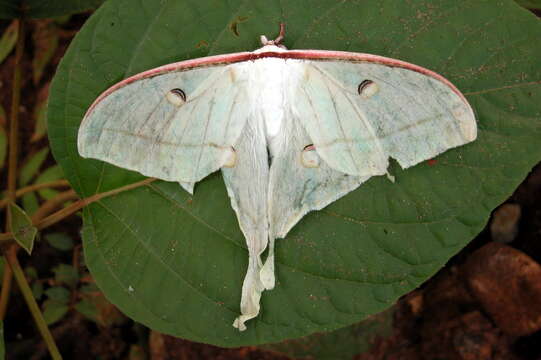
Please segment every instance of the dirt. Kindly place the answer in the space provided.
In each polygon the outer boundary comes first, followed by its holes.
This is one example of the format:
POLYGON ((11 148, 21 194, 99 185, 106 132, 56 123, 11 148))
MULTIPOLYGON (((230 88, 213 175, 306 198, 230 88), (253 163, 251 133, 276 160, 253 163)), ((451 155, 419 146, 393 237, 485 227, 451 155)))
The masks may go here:
MULTIPOLYGON (((418 289, 400 299, 395 308, 393 335, 376 339, 370 352, 357 355, 356 360, 397 359, 447 359, 451 360, 502 359, 517 359, 528 360, 541 359, 541 269, 541 166, 539 164, 506 202, 520 207, 520 219, 515 227, 506 223, 503 239, 513 240, 505 244, 493 242, 489 226, 456 256, 435 276, 418 289)), ((268 352, 255 347, 225 349, 166 336, 149 330, 125 317, 101 296, 101 320, 92 322, 72 309, 61 321, 50 327, 65 359, 222 359, 289 359, 284 355, 268 352)), ((63 30, 58 48, 38 85, 33 83, 31 77, 31 60, 34 50, 29 37, 26 45, 23 76, 23 104, 21 108, 21 135, 20 158, 23 159, 47 144, 46 138, 32 144, 29 140, 33 131, 32 109, 35 104, 34 96, 48 86, 56 67, 72 38, 88 15, 78 15, 62 26, 63 30)), ((18 289, 14 286, 5 323, 7 350, 7 359, 47 359, 48 355, 18 289)), ((73 253, 60 253, 43 242, 39 242, 31 259, 21 253, 20 260, 23 265, 36 267, 40 279, 52 278, 51 269, 56 263, 73 263, 73 253)), ((1 105, 9 112, 11 79, 13 68, 13 55, 0 66, 1 105)), ((70 234, 79 241, 80 218, 73 215, 70 219, 50 228, 48 232, 61 231, 70 234)), ((82 264, 80 269, 86 282, 93 282, 82 264)), ((7 27, 8 21, 0 21, 0 31, 7 27)), ((5 180, 3 176, 0 185, 5 186, 5 180)), ((55 163, 50 156, 47 163, 55 163)), ((30 33, 35 24, 28 27, 30 33)))
POLYGON ((506 360, 522 359, 532 360, 541 358, 541 292, 541 267, 539 263, 541 236, 541 163, 529 175, 507 202, 520 205, 522 214, 515 239, 508 244, 492 242, 488 224, 484 231, 449 262, 447 266, 420 288, 402 298, 395 314, 393 336, 386 338, 378 338, 371 352, 357 356, 357 360, 401 359, 405 360, 422 359, 479 360, 483 359, 506 360))

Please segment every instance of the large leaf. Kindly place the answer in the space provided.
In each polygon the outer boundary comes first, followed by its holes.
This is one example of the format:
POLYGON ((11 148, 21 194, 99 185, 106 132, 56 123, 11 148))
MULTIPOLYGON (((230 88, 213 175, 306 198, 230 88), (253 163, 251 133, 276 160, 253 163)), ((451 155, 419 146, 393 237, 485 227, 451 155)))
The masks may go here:
POLYGON ((105 295, 132 318, 164 333, 223 346, 234 346, 271 342, 344 327, 390 306, 397 298, 425 281, 482 229, 491 211, 511 193, 541 156, 541 69, 535 61, 541 57, 541 23, 531 14, 510 0, 434 0, 406 2, 376 0, 331 2, 323 0, 297 1, 260 0, 248 2, 231 1, 121 0, 106 2, 87 22, 70 47, 54 79, 49 110, 49 134, 54 154, 74 188, 83 198, 143 179, 141 175, 100 162, 80 159, 76 146, 77 129, 86 109, 102 91, 127 76, 165 63, 214 54, 259 48, 259 34, 275 37, 279 21, 287 24, 285 44, 288 48, 317 48, 368 52, 407 60, 444 74, 464 92, 478 115, 479 140, 404 171, 394 164, 390 172, 397 177, 394 185, 384 177, 376 177, 323 210, 306 215, 284 240, 277 241, 277 288, 263 294, 261 315, 248 323, 248 330, 240 334, 230 325, 239 312, 240 292, 248 257, 244 241, 219 172, 199 183, 192 198, 175 183, 158 182, 104 199, 85 208, 83 238, 87 264, 105 295))
POLYGON ((97 8, 105 0, 0 0, 0 19, 5 18, 15 18, 19 17, 36 18, 42 18, 55 17, 64 15, 77 13, 97 8))
POLYGON ((359 323, 342 328, 331 332, 323 333, 316 333, 299 339, 287 340, 281 343, 264 345, 261 348, 288 355, 295 360, 309 360, 313 359, 322 360, 350 360, 355 358, 355 355, 364 353, 370 351, 377 337, 386 338, 392 334, 392 324, 396 306, 390 308, 385 311, 370 317, 359 323))
POLYGON ((515 0, 517 3, 526 8, 531 9, 541 9, 541 0, 515 0))

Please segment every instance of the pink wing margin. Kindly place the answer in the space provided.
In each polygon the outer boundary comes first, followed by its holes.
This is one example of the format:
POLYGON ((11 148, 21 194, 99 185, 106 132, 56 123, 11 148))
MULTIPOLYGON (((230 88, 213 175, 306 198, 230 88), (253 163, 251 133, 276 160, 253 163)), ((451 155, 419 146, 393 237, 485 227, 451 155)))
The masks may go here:
POLYGON ((84 118, 88 117, 99 102, 116 90, 136 81, 147 78, 149 78, 166 73, 187 70, 200 67, 210 66, 233 63, 249 60, 251 59, 252 52, 241 52, 239 53, 235 53, 198 58, 169 64, 165 65, 142 72, 127 78, 115 84, 99 95, 86 112, 84 118))
POLYGON ((441 75, 435 72, 420 66, 396 59, 370 54, 339 51, 317 50, 293 50, 286 53, 287 56, 277 56, 282 57, 300 59, 323 60, 349 61, 377 63, 386 66, 403 68, 417 72, 431 77, 438 80, 446 85, 461 98, 464 102, 468 103, 465 97, 451 82, 441 75))
POLYGON ((317 50, 289 50, 278 52, 263 52, 259 53, 251 52, 242 52, 198 58, 164 65, 132 76, 121 81, 112 86, 102 93, 92 104, 87 111, 84 118, 88 117, 96 105, 104 98, 116 90, 131 83, 142 79, 149 78, 166 73, 187 70, 202 67, 229 64, 246 61, 253 61, 258 59, 270 57, 288 59, 321 60, 347 61, 376 63, 387 66, 403 68, 417 72, 431 77, 445 84, 463 100, 467 105, 468 102, 463 94, 448 80, 441 75, 437 73, 417 65, 396 59, 370 54, 339 51, 317 50))

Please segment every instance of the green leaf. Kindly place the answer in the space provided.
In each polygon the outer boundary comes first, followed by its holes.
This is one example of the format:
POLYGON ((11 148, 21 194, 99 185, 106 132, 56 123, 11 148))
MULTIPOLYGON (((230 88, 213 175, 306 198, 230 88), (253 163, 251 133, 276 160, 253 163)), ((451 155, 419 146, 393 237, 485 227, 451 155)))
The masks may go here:
POLYGON ((39 207, 39 203, 36 194, 32 192, 33 193, 28 193, 23 195, 22 198, 22 203, 23 207, 27 214, 31 216, 37 211, 39 207))
MULTIPOLYGON (((61 179, 64 177, 62 169, 59 165, 53 165, 42 172, 38 177, 35 182, 35 184, 39 184, 53 181, 61 179)), ((37 192, 45 199, 51 199, 60 192, 50 189, 42 189, 37 192)))
POLYGON ((60 25, 64 25, 68 23, 72 17, 72 15, 64 15, 56 17, 52 20, 54 20, 56 24, 60 25))
POLYGON ((79 290, 82 294, 93 295, 100 292, 99 288, 93 283, 92 283, 85 285, 81 286, 79 290))
POLYGON ((26 267, 25 267, 24 271, 27 277, 28 277, 31 279, 36 279, 38 278, 38 274, 36 268, 32 266, 28 266, 26 267))
POLYGON ((392 332, 393 315, 395 311, 395 306, 383 312, 373 316, 359 323, 327 333, 318 333, 298 339, 291 340, 287 340, 281 343, 264 345, 261 348, 285 354, 295 359, 342 360, 351 360, 358 354, 366 352, 370 350, 376 337, 380 337, 384 338, 390 336, 392 332))
POLYGON ((68 303, 70 296, 70 291, 64 287, 60 286, 55 286, 45 290, 45 293, 50 300, 53 300, 59 303, 64 304, 68 303))
POLYGON ((4 256, 0 256, 0 278, 4 278, 3 277, 5 266, 5 260, 4 256))
POLYGON ((41 166, 47 157, 50 150, 46 147, 31 156, 25 163, 21 169, 19 179, 19 183, 21 187, 27 185, 38 172, 41 166))
POLYGON ((58 28, 53 21, 42 21, 36 23, 34 31, 32 32, 32 36, 34 48, 34 55, 32 59, 33 79, 34 84, 38 84, 46 67, 52 58, 58 46, 59 37, 58 28))
POLYGON ((35 299, 38 300, 42 297, 43 293, 43 283, 38 281, 37 281, 33 283, 31 289, 32 289, 32 293, 35 299))
POLYGON ((0 19, 14 18, 18 17, 37 18, 45 18, 54 17, 77 13, 97 8, 105 0, 50 0, 46 1, 40 0, 0 0, 0 19))
POLYGON ((77 270, 73 266, 65 264, 60 264, 55 267, 52 270, 55 275, 55 279, 57 283, 62 284, 66 284, 71 287, 73 287, 77 284, 79 277, 77 270))
POLYGON ((51 325, 56 322, 60 320, 65 316, 69 309, 67 305, 51 300, 46 300, 43 305, 43 317, 47 325, 51 325))
POLYGON ((98 322, 99 312, 96 306, 91 300, 87 299, 84 299, 75 305, 75 309, 88 319, 94 322, 98 322))
POLYGON ((19 25, 19 20, 14 20, 4 31, 0 40, 0 65, 4 60, 11 52, 15 46, 17 41, 19 25))
POLYGON ((541 0, 515 0, 518 4, 528 9, 541 9, 541 0))
POLYGON ((28 254, 31 254, 33 247, 35 238, 38 231, 36 227, 33 226, 31 220, 23 209, 13 203, 9 203, 10 213, 11 211, 10 224, 10 228, 12 233, 15 240, 20 246, 26 250, 28 254))
POLYGON ((102 327, 109 327, 125 323, 126 317, 113 305, 107 300, 99 290, 99 289, 92 284, 90 285, 81 286, 80 293, 83 298, 79 303, 75 305, 75 309, 78 311, 90 320, 95 322, 102 327))
POLYGON ((35 125, 34 127, 34 131, 30 140, 31 142, 35 142, 41 139, 47 132, 46 114, 47 106, 47 99, 42 99, 44 100, 38 102, 35 107, 34 112, 34 121, 35 125))
POLYGON ((52 233, 45 235, 45 238, 51 246, 59 250, 64 251, 68 251, 72 249, 73 247, 73 239, 68 235, 64 233, 52 233))
POLYGON ((86 263, 104 294, 126 314, 155 330, 196 341, 230 347, 275 342, 347 326, 389 307, 396 299, 426 281, 483 228, 492 210, 509 196, 541 157, 541 69, 533 59, 541 59, 541 21, 510 0, 422 0, 411 2, 380 0, 331 2, 323 0, 296 1, 260 0, 245 2, 203 0, 148 2, 137 0, 107 1, 85 24, 63 59, 52 85, 48 114, 51 147, 66 176, 82 198, 142 180, 142 175, 100 162, 79 157, 76 144, 78 126, 87 108, 101 92, 125 77, 166 63, 221 53, 253 50, 259 47, 259 35, 276 36, 279 21, 287 24, 285 44, 290 49, 331 49, 371 53, 402 59, 437 71, 454 83, 466 96, 474 108, 479 124, 479 140, 437 156, 436 164, 423 163, 404 171, 393 165, 396 184, 377 176, 321 211, 308 213, 276 247, 276 288, 263 294, 261 315, 249 322, 247 331, 240 333, 230 326, 239 312, 241 287, 247 264, 246 246, 219 172, 198 183, 193 198, 175 183, 157 182, 98 201, 85 208, 83 235, 86 263), (247 18, 232 30, 231 22, 240 18, 247 18))

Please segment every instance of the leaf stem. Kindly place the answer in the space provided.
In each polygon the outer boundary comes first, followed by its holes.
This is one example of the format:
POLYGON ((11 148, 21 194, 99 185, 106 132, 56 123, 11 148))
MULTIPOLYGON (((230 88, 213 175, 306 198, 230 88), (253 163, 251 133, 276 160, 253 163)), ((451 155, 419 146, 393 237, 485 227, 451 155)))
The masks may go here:
MULTIPOLYGON (((21 18, 19 21, 19 31, 16 48, 15 59, 15 67, 13 75, 13 81, 10 118, 9 143, 8 173, 7 190, 7 195, 8 201, 15 201, 16 196, 16 192, 18 149, 19 110, 21 89, 21 64, 24 51, 24 40, 25 36, 24 29, 24 22, 21 18)), ((7 215, 9 220, 10 215, 8 210, 7 215)), ((5 224, 9 227, 9 221, 5 224)))
MULTIPOLYGON (((35 219, 32 224, 40 230, 50 226, 58 222, 71 215, 85 206, 102 199, 114 195, 149 184, 157 179, 154 178, 147 178, 147 179, 131 184, 109 191, 92 195, 92 196, 79 200, 64 208, 40 220, 35 219)), ((0 233, 0 242, 10 240, 13 238, 10 232, 0 233)))
POLYGON ((61 206, 68 201, 78 199, 76 192, 71 189, 61 193, 57 195, 53 198, 47 201, 41 205, 37 211, 33 214, 32 218, 33 222, 37 222, 44 218, 48 215, 54 210, 61 206))
POLYGON ((11 248, 6 255, 6 259, 13 272, 22 294, 32 315, 42 337, 48 348, 50 354, 53 360, 61 360, 62 358, 54 340, 32 293, 32 291, 27 281, 21 268, 16 255, 16 251, 11 251, 11 248))
MULTIPOLYGON (((24 21, 19 19, 18 27, 19 25, 15 56, 15 66, 13 74, 12 95, 10 113, 10 118, 8 158, 8 170, 7 189, 6 193, 8 202, 14 202, 16 198, 16 183, 18 152, 18 120, 20 99, 21 87, 21 63, 24 52, 24 21)), ((0 319, 3 319, 7 308, 11 291, 12 277, 13 276, 12 269, 8 266, 5 270, 2 285, 2 290, 0 294, 0 319)), ((6 232, 10 232, 11 212, 9 207, 6 212, 6 232)), ((7 255, 12 251, 16 253, 16 249, 9 248, 6 252, 7 255)))
MULTIPOLYGON (((18 198, 25 194, 39 190, 47 188, 64 187, 69 186, 69 181, 62 179, 58 180, 44 183, 35 184, 21 188, 21 189, 16 190, 15 196, 18 198)), ((0 209, 4 207, 9 203, 8 199, 2 199, 0 202, 0 209)))
MULTIPOLYGON (((0 295, 0 321, 3 321, 5 317, 11 289, 11 285, 13 276, 10 266, 6 266, 4 269, 2 284, 0 295)), ((13 247, 13 250, 10 247, 7 251, 16 251, 16 247, 13 247)))

